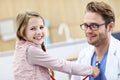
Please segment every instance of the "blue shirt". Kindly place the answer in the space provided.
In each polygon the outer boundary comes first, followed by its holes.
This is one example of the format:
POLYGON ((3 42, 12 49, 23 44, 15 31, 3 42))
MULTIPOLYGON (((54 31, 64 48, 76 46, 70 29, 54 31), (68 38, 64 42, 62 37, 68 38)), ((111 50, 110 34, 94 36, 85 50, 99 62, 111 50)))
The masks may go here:
MULTIPOLYGON (((99 76, 95 78, 91 77, 89 77, 89 80, 106 80, 105 71, 106 65, 106 61, 108 52, 106 52, 103 58, 100 63, 99 70, 100 68, 100 75, 99 76)), ((92 66, 96 66, 96 54, 95 51, 92 57, 91 64, 92 66)))

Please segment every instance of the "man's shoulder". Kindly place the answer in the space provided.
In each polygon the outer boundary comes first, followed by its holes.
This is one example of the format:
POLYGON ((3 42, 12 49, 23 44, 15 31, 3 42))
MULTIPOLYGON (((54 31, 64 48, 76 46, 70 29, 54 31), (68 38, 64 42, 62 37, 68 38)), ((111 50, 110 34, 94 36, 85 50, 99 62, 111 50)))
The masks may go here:
POLYGON ((114 42, 116 44, 120 45, 120 44, 117 43, 120 43, 120 40, 117 39, 113 37, 111 37, 112 42, 114 42))
POLYGON ((114 49, 116 53, 115 55, 120 58, 120 41, 117 39, 113 37, 112 40, 111 45, 112 43, 111 49, 114 49))
POLYGON ((81 51, 86 52, 90 51, 94 49, 94 46, 90 45, 89 45, 86 47, 81 51))
POLYGON ((79 54, 79 55, 84 56, 93 52, 94 50, 94 46, 90 45, 80 51, 79 54))

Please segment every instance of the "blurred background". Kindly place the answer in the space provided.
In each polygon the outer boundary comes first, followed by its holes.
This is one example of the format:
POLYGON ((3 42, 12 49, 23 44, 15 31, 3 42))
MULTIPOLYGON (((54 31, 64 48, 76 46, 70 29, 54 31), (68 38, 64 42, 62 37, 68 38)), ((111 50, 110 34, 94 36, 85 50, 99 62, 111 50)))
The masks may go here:
MULTIPOLYGON (((73 54, 72 57, 76 54, 82 49, 87 46, 87 44, 85 38, 84 31, 81 30, 79 26, 83 21, 82 21, 84 16, 85 8, 86 4, 91 1, 96 1, 94 0, 0 0, 0 62, 0 70, 4 70, 4 74, 0 72, 0 75, 4 75, 2 76, 0 76, 0 80, 12 80, 12 64, 11 66, 12 60, 12 55, 14 54, 16 38, 16 27, 15 20, 18 13, 26 11, 38 11, 42 15, 45 20, 45 25, 48 29, 48 34, 46 38, 45 43, 48 49, 48 53, 55 56, 55 55, 62 59, 67 59, 67 56, 73 54), (5 78, 4 76, 5 74, 5 78)), ((113 35, 118 38, 120 38, 120 33, 119 35, 120 29, 119 27, 120 23, 120 10, 119 12, 120 4, 120 0, 95 0, 98 1, 103 1, 107 3, 112 6, 115 12, 116 22, 115 27, 113 31, 113 35)), ((61 78, 62 75, 62 78, 64 75, 64 79, 65 80, 67 80, 69 79, 69 75, 63 74, 60 75, 56 73, 57 80, 64 80, 61 78)))
MULTIPOLYGON (((41 15, 46 19, 49 24, 48 23, 49 29, 48 27, 49 32, 50 44, 54 43, 66 41, 66 34, 69 34, 69 38, 75 39, 79 39, 84 38, 84 31, 81 30, 79 26, 82 22, 84 14, 86 4, 90 1, 93 1, 91 0, 0 0, 0 27, 3 25, 1 25, 3 22, 4 28, 4 30, 3 30, 0 28, 0 52, 11 50, 13 50, 15 49, 15 45, 16 37, 15 38, 13 37, 14 33, 15 28, 16 28, 15 23, 15 19, 18 13, 20 12, 32 10, 32 11, 36 11, 40 12, 41 15), (4 36, 4 33, 6 37, 10 35, 12 35, 11 38, 6 40, 2 39, 2 36, 4 36), (67 27, 61 30, 59 28, 61 24, 65 24, 67 27), (8 25, 6 24, 9 23, 8 25), (13 33, 13 34, 9 34, 12 33, 13 33), (59 33, 61 32, 61 34, 59 33)), ((119 26, 120 24, 120 10, 119 12, 120 4, 120 0, 104 0, 104 2, 106 2, 111 5, 114 9, 116 16, 116 27, 115 27, 113 32, 119 32, 120 30, 119 26)), ((101 1, 103 0, 99 0, 97 1, 101 1)))

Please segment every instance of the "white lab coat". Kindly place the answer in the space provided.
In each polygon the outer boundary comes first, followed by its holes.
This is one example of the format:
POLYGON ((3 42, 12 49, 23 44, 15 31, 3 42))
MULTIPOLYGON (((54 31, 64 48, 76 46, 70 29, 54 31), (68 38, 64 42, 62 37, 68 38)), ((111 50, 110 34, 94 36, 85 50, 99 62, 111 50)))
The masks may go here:
MULTIPOLYGON (((119 41, 113 37, 111 35, 109 50, 108 49, 108 54, 106 64, 105 77, 106 75, 107 80, 120 80, 120 41, 119 41)), ((83 51, 80 52, 80 55, 77 61, 77 63, 84 63, 90 65, 91 63, 91 59, 93 55, 94 51, 94 47, 92 46, 88 47, 88 48, 83 50, 83 51)), ((80 76, 82 77, 78 76, 72 76, 71 80, 81 80, 85 77, 80 76)), ((89 80, 89 78, 85 79, 88 80, 89 80)))

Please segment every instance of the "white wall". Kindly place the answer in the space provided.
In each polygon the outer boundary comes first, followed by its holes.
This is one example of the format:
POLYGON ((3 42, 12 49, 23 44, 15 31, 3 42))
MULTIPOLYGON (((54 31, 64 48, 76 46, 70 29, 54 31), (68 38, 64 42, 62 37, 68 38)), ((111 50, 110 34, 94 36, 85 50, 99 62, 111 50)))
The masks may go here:
POLYGON ((0 80, 13 80, 12 69, 12 64, 13 58, 12 54, 10 52, 11 55, 0 55, 0 80))

